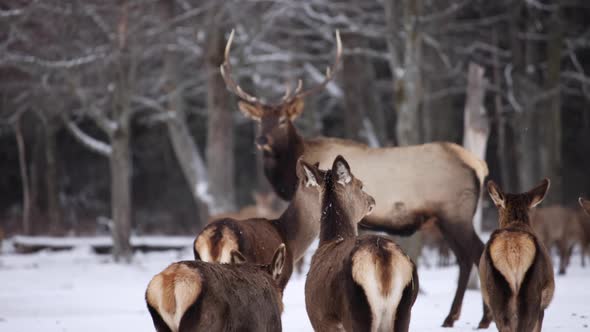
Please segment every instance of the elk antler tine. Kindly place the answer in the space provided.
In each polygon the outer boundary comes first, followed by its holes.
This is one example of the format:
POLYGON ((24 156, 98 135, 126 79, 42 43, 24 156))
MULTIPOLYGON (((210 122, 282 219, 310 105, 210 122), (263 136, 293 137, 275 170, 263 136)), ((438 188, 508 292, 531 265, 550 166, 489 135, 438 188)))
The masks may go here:
POLYGON ((282 100, 286 100, 290 97, 291 93, 291 86, 290 82, 287 82, 286 85, 286 91, 282 99, 282 100))
POLYGON ((295 94, 297 94, 301 91, 302 87, 302 83, 303 84, 301 79, 299 79, 298 82, 298 84, 295 91, 295 94))
POLYGON ((228 39, 228 41, 225 48, 224 55, 224 62, 229 61, 229 54, 233 40, 235 32, 235 28, 234 30, 233 28, 228 39))
POLYGON ((291 97, 291 99, 296 98, 301 98, 308 95, 313 93, 325 87, 334 77, 334 73, 337 71, 341 56, 342 52, 342 44, 339 30, 336 30, 335 34, 336 38, 336 56, 334 62, 331 66, 327 66, 326 70, 326 74, 324 80, 319 84, 305 91, 301 91, 301 79, 295 93, 291 97))

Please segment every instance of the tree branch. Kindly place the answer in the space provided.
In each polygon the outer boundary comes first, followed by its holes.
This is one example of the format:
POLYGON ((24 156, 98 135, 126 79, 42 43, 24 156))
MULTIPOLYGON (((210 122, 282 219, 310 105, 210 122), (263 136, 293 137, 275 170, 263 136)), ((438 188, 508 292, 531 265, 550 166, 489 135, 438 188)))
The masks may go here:
POLYGON ((74 137, 77 141, 89 149, 97 153, 106 157, 110 158, 112 152, 112 148, 110 145, 92 137, 85 133, 71 120, 67 118, 64 114, 62 117, 66 126, 68 130, 74 137))

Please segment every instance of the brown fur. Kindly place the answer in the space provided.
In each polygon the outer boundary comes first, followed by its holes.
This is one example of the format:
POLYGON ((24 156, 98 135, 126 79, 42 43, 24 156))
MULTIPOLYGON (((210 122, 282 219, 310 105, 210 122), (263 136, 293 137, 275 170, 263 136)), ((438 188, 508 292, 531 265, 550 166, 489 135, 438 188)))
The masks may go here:
POLYGON ((279 284, 281 288, 285 287, 291 275, 293 268, 293 263, 299 260, 316 237, 319 232, 320 206, 320 194, 323 184, 323 173, 314 166, 302 162, 299 166, 298 176, 301 184, 296 197, 281 216, 277 219, 272 220, 257 218, 238 220, 226 218, 214 221, 207 225, 196 238, 194 244, 195 257, 210 262, 228 262, 229 258, 225 254, 237 249, 243 254, 247 261, 260 264, 266 263, 272 258, 273 250, 281 243, 287 243, 288 262, 279 284))
POLYGON ((529 216, 529 209, 540 203, 544 197, 549 186, 549 181, 545 180, 542 184, 526 193, 520 194, 505 194, 490 180, 488 184, 488 190, 499 211, 499 229, 493 232, 481 258, 479 268, 483 298, 490 309, 497 327, 501 331, 520 332, 537 331, 541 330, 545 310, 552 300, 555 286, 551 259, 543 244, 537 237, 533 231, 529 216))
MULTIPOLYGON (((418 281, 416 269, 413 263, 393 241, 379 236, 371 235, 356 237, 356 224, 373 209, 374 199, 362 191, 362 183, 350 174, 350 181, 338 180, 338 163, 345 162, 343 158, 337 157, 330 171, 326 175, 326 190, 323 197, 320 242, 319 248, 313 256, 305 287, 306 301, 306 308, 315 331, 379 331, 386 329, 397 331, 407 331, 410 319, 410 311, 418 292, 418 281)), ((346 163, 346 168, 351 171, 346 163)))
POLYGON ((146 302, 157 331, 161 332, 224 331, 281 331, 282 293, 276 282, 282 270, 286 252, 283 245, 276 252, 271 263, 267 265, 241 264, 214 264, 198 261, 185 261, 173 263, 151 280, 146 291, 146 302))
POLYGON ((277 196, 273 192, 261 193, 254 192, 253 196, 255 203, 254 205, 248 205, 235 212, 223 213, 211 216, 210 217, 208 222, 210 223, 216 220, 223 219, 231 219, 242 220, 256 218, 273 219, 277 219, 285 208, 276 207, 282 205, 282 200, 280 203, 277 196))
POLYGON ((571 208, 556 205, 536 209, 531 212, 531 222, 537 236, 549 251, 555 246, 557 249, 560 260, 559 265, 559 274, 565 274, 567 268, 569 264, 573 248, 576 244, 580 244, 583 248, 585 240, 584 223, 585 216, 581 212, 571 208))

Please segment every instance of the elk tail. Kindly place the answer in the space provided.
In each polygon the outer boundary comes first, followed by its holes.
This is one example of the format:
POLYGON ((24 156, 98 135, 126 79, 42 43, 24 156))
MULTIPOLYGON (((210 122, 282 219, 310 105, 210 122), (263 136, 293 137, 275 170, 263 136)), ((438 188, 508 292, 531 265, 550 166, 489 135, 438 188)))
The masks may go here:
POLYGON ((393 330, 395 324, 397 308, 407 285, 412 282, 414 265, 395 243, 387 239, 375 236, 362 239, 351 256, 352 266, 352 279, 363 289, 369 305, 372 317, 371 331, 380 331, 393 330))
POLYGON ((197 302, 202 292, 203 281, 199 272, 194 268, 189 266, 184 262, 170 264, 165 270, 153 277, 148 286, 146 292, 146 301, 150 312, 156 326, 165 324, 171 331, 178 332, 180 323, 188 308, 197 302))

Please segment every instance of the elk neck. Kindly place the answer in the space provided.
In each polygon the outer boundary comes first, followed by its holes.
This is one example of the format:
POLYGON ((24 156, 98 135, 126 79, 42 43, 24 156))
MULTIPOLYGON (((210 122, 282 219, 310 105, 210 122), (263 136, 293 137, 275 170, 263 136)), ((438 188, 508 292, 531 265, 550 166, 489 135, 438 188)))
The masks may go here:
POLYGON ((304 154, 304 141, 297 131, 293 124, 289 122, 286 143, 274 150, 272 156, 268 157, 264 156, 264 171, 267 178, 271 184, 275 192, 283 199, 289 201, 293 198, 297 189, 298 180, 296 174, 296 167, 298 158, 304 154))
POLYGON ((297 190, 292 200, 287 208, 279 218, 273 221, 273 224, 291 252, 293 256, 294 260, 298 260, 316 238, 319 231, 320 219, 320 205, 319 194, 311 191, 316 189, 309 188, 307 193, 301 190, 297 190))
POLYGON ((332 171, 327 171, 325 179, 325 192, 323 196, 322 202, 320 222, 320 246, 327 242, 342 238, 342 239, 355 238, 357 235, 356 221, 351 218, 347 211, 338 198, 334 188, 336 185, 332 176, 332 171))
POLYGON ((508 207, 499 211, 499 229, 510 228, 515 228, 530 231, 532 231, 529 214, 529 209, 525 207, 508 207))

